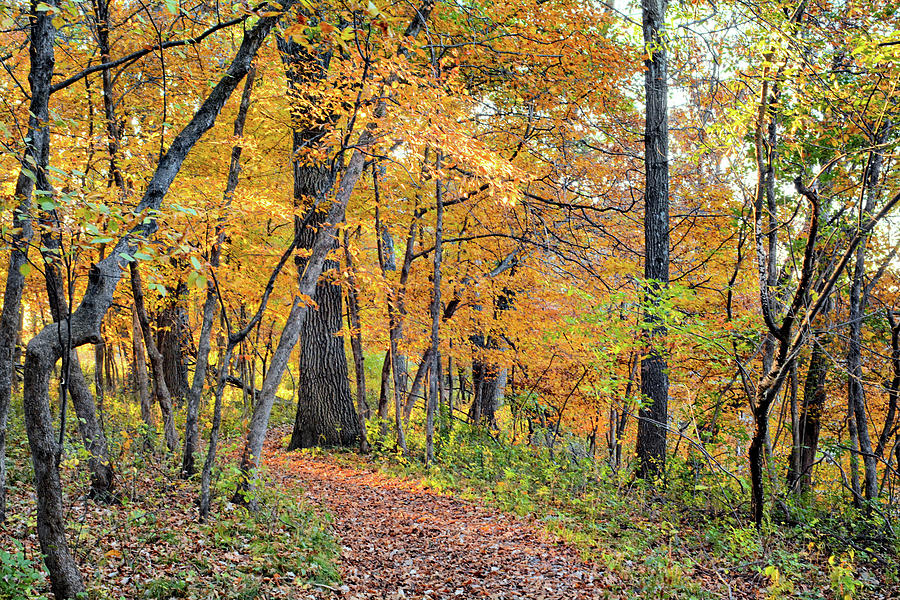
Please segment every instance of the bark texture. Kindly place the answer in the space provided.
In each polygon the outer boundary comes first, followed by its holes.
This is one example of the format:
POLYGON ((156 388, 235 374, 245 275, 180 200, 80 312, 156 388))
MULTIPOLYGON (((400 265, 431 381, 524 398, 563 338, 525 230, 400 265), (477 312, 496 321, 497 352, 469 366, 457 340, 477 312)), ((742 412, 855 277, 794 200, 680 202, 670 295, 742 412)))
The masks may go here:
MULTIPOLYGON (((643 37, 648 57, 645 61, 645 103, 646 107, 644 140, 645 154, 645 212, 644 221, 645 243, 645 276, 647 288, 644 301, 654 307, 658 306, 659 295, 669 286, 669 188, 668 118, 667 97, 668 93, 665 24, 666 0, 642 0, 643 37)), ((641 418, 638 425, 637 452, 639 460, 639 474, 642 478, 655 479, 664 471, 666 454, 666 424, 668 412, 668 383, 667 364, 663 349, 666 328, 654 310, 648 310, 644 318, 648 328, 648 353, 641 359, 641 391, 644 399, 640 413, 641 418)))
MULTIPOLYGON (((264 379, 262 389, 252 415, 241 461, 241 478, 233 498, 235 502, 245 502, 252 487, 253 472, 259 467, 263 445, 275 396, 289 361, 293 348, 297 344, 309 307, 301 296, 313 296, 328 254, 333 246, 333 238, 337 224, 343 221, 347 204, 365 164, 365 155, 357 148, 351 156, 322 227, 318 229, 311 253, 298 285, 298 295, 295 299, 264 379)), ((360 136, 358 147, 365 148, 372 143, 373 137, 367 129, 360 136)))
MULTIPOLYGON (((115 473, 109 457, 107 440, 97 417, 95 401, 83 372, 78 355, 74 349, 69 349, 64 377, 65 383, 64 388, 71 398, 76 414, 77 427, 89 456, 88 465, 91 476, 91 484, 90 497, 106 501, 112 500, 115 481, 115 473)), ((54 321, 61 329, 69 314, 69 308, 64 281, 58 265, 62 250, 58 239, 48 233, 41 236, 41 253, 44 263, 44 275, 50 311, 54 321)))
MULTIPOLYGON (((347 360, 342 336, 335 335, 341 328, 342 304, 341 286, 324 276, 317 284, 314 294, 315 307, 310 307, 301 333, 297 410, 289 450, 319 446, 352 446, 357 444, 361 431, 349 385, 347 360)), ((311 223, 300 232, 300 247, 311 247, 316 237, 315 231, 322 225, 323 215, 312 218, 311 223)), ((337 268, 337 261, 327 259, 323 266, 323 273, 337 268)), ((333 236, 329 242, 329 252, 336 248, 337 240, 333 236)))
MULTIPOLYGON (((15 351, 19 330, 21 299, 24 288, 28 249, 33 233, 31 218, 32 196, 36 181, 40 190, 49 190, 45 172, 49 157, 49 108, 50 86, 55 64, 54 47, 56 32, 51 20, 52 11, 37 12, 37 1, 32 1, 31 6, 30 31, 30 68, 28 78, 31 95, 26 143, 14 192, 17 204, 13 214, 13 226, 17 228, 11 235, 11 248, 0 321, 0 524, 6 519, 6 440, 9 408, 15 372, 15 351)), ((46 2, 50 8, 58 6, 57 0, 46 2)))
POLYGON ((134 360, 133 365, 134 386, 140 405, 141 415, 148 432, 153 432, 155 429, 152 408, 149 391, 149 381, 141 328, 136 308, 132 306, 132 343, 134 360))
MULTIPOLYGON (((847 357, 848 383, 848 402, 851 416, 855 421, 855 429, 864 466, 864 493, 866 500, 874 500, 878 495, 877 457, 873 450, 865 404, 865 392, 862 375, 862 350, 861 337, 863 320, 867 302, 867 297, 863 290, 866 267, 866 241, 864 237, 857 246, 852 275, 849 302, 849 319, 850 327, 847 357)), ((879 187, 883 157, 881 151, 875 151, 870 154, 864 181, 865 195, 863 214, 867 216, 872 213, 880 191, 879 187)), ((876 144, 882 144, 886 141, 891 127, 885 126, 879 132, 876 144)))
POLYGON ((798 467, 797 471, 788 471, 788 484, 792 487, 797 486, 798 491, 805 493, 812 489, 812 472, 821 431, 822 415, 827 397, 825 385, 828 371, 828 359, 822 344, 823 340, 814 341, 803 392, 803 401, 799 417, 799 436, 800 440, 799 455, 791 458, 791 464, 798 467))
MULTIPOLYGON (((343 300, 341 286, 326 276, 319 281, 312 295, 315 305, 309 309, 301 330, 297 406, 294 426, 288 449, 292 450, 317 446, 348 446, 356 444, 361 432, 351 393, 343 337, 335 335, 341 328, 343 300)), ((325 51, 315 55, 291 40, 279 38, 292 103, 294 200, 295 207, 309 212, 308 218, 295 224, 298 246, 302 251, 311 251, 316 241, 317 231, 324 225, 327 214, 321 206, 333 186, 334 172, 328 160, 311 160, 311 152, 330 151, 324 145, 323 138, 330 127, 330 115, 321 115, 317 118, 314 106, 320 100, 308 93, 309 84, 322 80, 326 75, 331 56, 325 51)), ((337 260, 329 259, 323 263, 323 273, 337 271, 337 260)), ((298 257, 298 277, 302 277, 307 265, 305 259, 298 257)), ((329 252, 338 248, 338 240, 334 235, 328 238, 329 252)))
MULTIPOLYGON (((101 323, 113 300, 114 293, 126 264, 141 242, 156 230, 156 220, 149 216, 118 241, 106 258, 90 268, 82 301, 63 327, 53 325, 45 327, 31 339, 26 350, 24 394, 25 421, 34 468, 37 503, 37 530, 54 594, 57 598, 72 598, 84 591, 83 581, 68 549, 63 520, 62 495, 57 459, 59 451, 50 412, 49 376, 53 366, 65 349, 101 341, 101 323)), ((191 120, 173 141, 167 153, 161 158, 141 200, 135 209, 136 214, 149 214, 158 209, 190 150, 204 133, 212 127, 225 102, 249 69, 252 60, 266 36, 279 19, 279 15, 260 18, 254 27, 246 32, 232 63, 191 120)), ((46 121, 46 105, 53 62, 52 44, 55 33, 51 20, 54 11, 38 11, 33 7, 32 69, 47 74, 38 94, 32 81, 32 101, 42 97, 33 113, 41 124, 46 121)), ((285 0, 281 5, 286 11, 295 0, 285 0)))

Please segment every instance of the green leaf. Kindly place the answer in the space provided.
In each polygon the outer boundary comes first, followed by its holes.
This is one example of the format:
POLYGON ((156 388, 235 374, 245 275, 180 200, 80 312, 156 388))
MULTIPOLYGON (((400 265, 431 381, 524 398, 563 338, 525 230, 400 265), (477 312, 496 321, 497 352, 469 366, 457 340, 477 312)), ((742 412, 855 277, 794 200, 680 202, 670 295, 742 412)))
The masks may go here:
POLYGON ((29 263, 24 263, 19 267, 19 271, 21 275, 26 277, 31 273, 32 269, 32 265, 29 263))

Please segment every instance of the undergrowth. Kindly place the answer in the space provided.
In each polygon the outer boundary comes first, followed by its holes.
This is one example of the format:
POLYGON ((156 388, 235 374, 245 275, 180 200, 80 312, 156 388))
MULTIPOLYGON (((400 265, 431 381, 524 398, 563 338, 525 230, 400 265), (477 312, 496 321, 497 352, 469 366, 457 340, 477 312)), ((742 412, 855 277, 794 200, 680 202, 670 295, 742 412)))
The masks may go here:
MULTIPOLYGON (((420 460, 406 459, 389 443, 380 443, 377 426, 372 428, 373 458, 391 475, 418 477, 431 489, 490 504, 502 510, 539 519, 547 529, 578 547, 585 557, 605 566, 611 578, 606 582, 612 593, 620 592, 629 597, 692 599, 731 598, 792 598, 811 599, 900 598, 896 547, 882 541, 860 553, 845 530, 866 524, 860 515, 826 513, 806 505, 791 506, 794 523, 767 523, 760 531, 749 525, 748 507, 737 479, 725 483, 691 463, 674 458, 669 465, 665 482, 650 488, 624 470, 616 472, 563 439, 554 451, 546 447, 513 442, 503 435, 460 424, 438 436, 435 460, 427 468, 420 460)), ((411 456, 422 456, 422 441, 413 432, 409 440, 411 456)))
MULTIPOLYGON (((329 586, 340 582, 337 566, 339 548, 327 527, 328 517, 301 500, 301 489, 271 485, 262 472, 257 489, 258 512, 251 513, 226 501, 234 488, 235 469, 225 466, 214 474, 214 505, 210 521, 202 525, 197 518, 198 477, 187 481, 177 478, 178 458, 159 449, 161 441, 134 424, 133 404, 111 401, 106 416, 106 431, 118 475, 118 504, 98 504, 83 497, 89 485, 83 464, 86 454, 75 433, 69 436, 61 469, 64 486, 68 540, 86 582, 89 600, 150 599, 212 599, 295 598, 299 590, 318 584, 329 586)), ((0 600, 26 600, 49 597, 49 585, 35 533, 36 518, 30 462, 20 415, 11 415, 9 519, 0 532, 0 600)), ((227 448, 238 444, 236 439, 224 441, 218 464, 231 465, 237 458, 227 448)), ((229 423, 228 430, 240 432, 240 424, 229 423)))

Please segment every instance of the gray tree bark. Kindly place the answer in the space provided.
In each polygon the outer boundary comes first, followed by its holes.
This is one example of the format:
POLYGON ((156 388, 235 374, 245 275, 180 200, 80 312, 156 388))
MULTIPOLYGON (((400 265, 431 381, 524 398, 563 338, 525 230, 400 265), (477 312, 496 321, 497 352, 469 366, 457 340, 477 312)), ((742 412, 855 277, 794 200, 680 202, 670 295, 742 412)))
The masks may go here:
MULTIPOLYGON (((206 296, 203 308, 201 329, 198 343, 196 360, 192 383, 187 393, 187 402, 185 428, 185 439, 182 457, 182 477, 187 478, 193 475, 195 467, 194 462, 199 440, 198 424, 201 399, 208 368, 212 328, 218 304, 218 296, 213 279, 208 278, 206 296)), ((237 116, 234 123, 234 136, 237 140, 242 137, 255 77, 255 68, 251 68, 247 74, 237 116)), ((231 159, 225 193, 223 210, 227 211, 231 204, 240 173, 240 159, 243 147, 239 144, 235 144, 232 149, 231 159)), ((216 225, 216 239, 210 252, 209 263, 213 270, 219 266, 222 246, 225 240, 225 222, 223 216, 216 225)), ((251 388, 255 384, 251 379, 251 388)))
MULTIPOLYGON (((67 368, 63 376, 67 380, 64 387, 70 396, 76 413, 77 426, 89 455, 88 465, 91 476, 91 484, 90 497, 102 501, 114 501, 113 491, 115 484, 115 473, 109 457, 107 440, 97 417, 94 399, 83 373, 77 351, 73 348, 69 353, 67 368)), ((59 241, 49 233, 41 236, 41 253, 44 263, 44 274, 50 310, 53 319, 61 328, 69 315, 69 305, 66 295, 66 287, 61 273, 57 265, 61 251, 59 241)))
POLYGON ((803 391, 803 400, 798 421, 799 446, 796 450, 797 456, 792 456, 790 462, 792 466, 788 473, 788 485, 803 494, 812 490, 812 470, 817 452, 823 413, 827 396, 825 384, 829 367, 828 358, 824 349, 825 339, 812 341, 812 350, 803 391))
MULTIPOLYGON (((297 404, 294 427, 288 449, 292 450, 317 446, 348 446, 357 444, 360 428, 351 393, 343 338, 335 334, 341 329, 343 297, 341 286, 326 276, 319 281, 312 295, 315 305, 308 312, 301 331, 297 404)), ((306 91, 310 83, 321 81, 326 75, 331 56, 329 52, 312 53, 291 40, 279 38, 278 42, 287 75, 292 102, 294 206, 311 213, 304 223, 295 222, 298 247, 310 251, 316 242, 317 230, 324 225, 325 212, 320 208, 333 185, 335 174, 327 160, 310 160, 311 152, 326 150, 323 139, 330 127, 329 116, 310 118, 310 106, 321 102, 306 91)), ((329 258, 323 265, 323 273, 338 270, 338 261, 329 258)), ((297 257, 298 278, 302 278, 307 262, 297 257)), ((334 236, 329 239, 332 251, 338 248, 338 240, 334 236)))
POLYGON ((303 295, 311 297, 315 291, 317 283, 325 264, 326 258, 333 245, 333 238, 337 225, 343 221, 347 204, 365 164, 365 156, 358 148, 364 148, 372 143, 373 137, 367 129, 361 136, 344 173, 323 225, 318 230, 315 241, 298 286, 298 295, 294 299, 290 312, 263 382, 262 389, 252 415, 241 461, 241 477, 233 498, 236 503, 247 502, 253 487, 253 473, 260 465, 263 445, 275 396, 309 311, 309 307, 303 299, 303 295))
MULTIPOLYGON (((436 214, 435 219, 435 240, 433 264, 433 281, 431 311, 431 362, 430 392, 427 399, 426 420, 426 443, 425 462, 427 467, 434 459, 434 429, 435 411, 438 403, 441 376, 440 351, 441 292, 443 225, 444 207, 442 182, 438 176, 435 183, 436 214)), ((441 158, 439 153, 436 162, 436 171, 441 169, 441 158)))
POLYGON ((147 352, 150 362, 153 379, 154 394, 162 412, 164 436, 167 448, 170 452, 174 452, 179 445, 178 435, 175 428, 171 393, 166 380, 162 354, 157 347, 152 333, 143 298, 143 292, 138 263, 133 261, 129 264, 131 275, 131 284, 134 302, 134 306, 142 332, 147 352))
MULTIPOLYGON (((54 48, 56 30, 52 23, 53 10, 37 11, 38 1, 31 2, 30 33, 30 68, 28 77, 31 95, 26 142, 14 193, 17 203, 13 216, 14 230, 11 237, 11 249, 0 319, 0 524, 6 519, 6 440, 9 408, 15 371, 15 349, 18 336, 22 294, 24 288, 28 249, 33 233, 31 218, 32 196, 36 180, 40 190, 49 190, 45 171, 49 157, 49 100, 55 61, 54 48)), ((50 8, 58 7, 58 0, 51 0, 47 3, 50 8)))
MULTIPOLYGON (((865 407, 865 391, 862 383, 861 340, 862 322, 867 302, 863 289, 866 266, 866 241, 864 237, 857 247, 851 282, 849 302, 849 344, 847 354, 848 384, 848 400, 851 416, 855 421, 855 431, 864 465, 864 492, 866 500, 874 500, 878 495, 877 457, 874 452, 869 432, 869 425, 865 407)), ((864 180, 865 204, 861 211, 864 216, 871 215, 880 191, 880 181, 883 156, 881 151, 877 150, 870 154, 864 180)), ((886 141, 890 131, 890 126, 884 126, 875 141, 878 146, 886 141)))
MULTIPOLYGON (((157 226, 155 219, 149 215, 119 240, 106 258, 90 268, 82 301, 63 327, 52 325, 43 328, 28 344, 25 357, 24 398, 25 421, 34 468, 37 503, 37 532, 49 574, 52 590, 57 599, 72 598, 84 591, 82 579, 68 547, 63 519, 62 493, 57 460, 60 452, 50 412, 49 377, 51 370, 65 349, 99 341, 101 323, 111 304, 124 267, 141 242, 154 232, 157 226)), ((262 42, 281 16, 261 17, 246 33, 231 65, 189 122, 173 141, 167 153, 161 158, 140 202, 135 209, 135 214, 151 215, 160 205, 189 152, 202 135, 212 127, 225 102, 247 71, 262 42)), ((46 106, 53 61, 52 43, 55 34, 51 22, 53 11, 37 11, 33 5, 33 15, 32 69, 47 75, 37 94, 32 82, 32 102, 39 99, 33 113, 41 124, 47 120, 46 106)), ((283 0, 282 8, 287 11, 296 0, 283 0)))
MULTIPOLYGON (((644 273, 646 281, 645 302, 655 308, 659 306, 659 296, 668 288, 669 274, 669 183, 668 122, 667 96, 668 92, 665 23, 666 0, 642 0, 643 37, 648 57, 645 61, 645 192, 645 266, 644 273)), ((652 308, 645 313, 649 352, 641 359, 641 390, 643 399, 638 427, 637 450, 640 478, 657 479, 665 469, 666 449, 666 424, 668 413, 668 379, 666 358, 663 347, 667 332, 664 324, 652 308)))
POLYGON ((132 306, 132 344, 134 360, 133 367, 135 391, 139 400, 142 419, 147 427, 147 431, 155 433, 155 428, 149 390, 149 382, 146 359, 144 351, 143 338, 136 307, 132 306))

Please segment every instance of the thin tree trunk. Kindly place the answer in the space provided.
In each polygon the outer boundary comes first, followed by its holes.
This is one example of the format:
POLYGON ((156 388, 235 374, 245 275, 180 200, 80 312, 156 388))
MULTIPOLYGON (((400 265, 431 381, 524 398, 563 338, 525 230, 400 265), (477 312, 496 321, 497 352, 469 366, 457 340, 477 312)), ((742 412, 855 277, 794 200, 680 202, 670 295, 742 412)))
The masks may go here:
POLYGON ((389 349, 385 354, 381 375, 381 380, 379 400, 377 412, 380 423, 380 435, 382 440, 388 435, 388 421, 391 402, 391 350, 389 349))
POLYGON ((149 391, 149 383, 146 359, 144 351, 141 329, 136 307, 132 306, 132 342, 134 358, 133 370, 135 379, 134 383, 140 404, 141 415, 149 433, 155 433, 155 427, 149 391))
POLYGON ((853 406, 849 404, 849 398, 848 401, 847 422, 850 441, 850 451, 849 466, 852 496, 852 502, 856 508, 862 508, 860 500, 862 496, 859 475, 859 438, 853 406))
POLYGON ((422 394, 422 386, 430 370, 433 359, 433 351, 430 346, 422 356, 403 406, 403 424, 404 430, 408 428, 409 421, 416 402, 422 394))
MULTIPOLYGON (((210 490, 212 470, 215 462, 221 418, 222 398, 229 371, 234 348, 245 340, 248 335, 260 322, 278 276, 297 246, 298 239, 296 235, 287 250, 283 253, 279 262, 271 274, 256 313, 239 332, 233 332, 225 310, 221 314, 228 336, 226 348, 219 353, 220 359, 217 371, 216 388, 213 421, 206 457, 201 476, 200 513, 199 517, 201 522, 205 522, 210 510, 210 490)), ((251 505, 255 503, 248 497, 249 487, 243 490, 239 487, 235 494, 235 498, 251 505)))
MULTIPOLYGON (((28 248, 33 234, 31 219, 32 195, 36 181, 40 190, 49 190, 45 171, 49 158, 49 103, 51 79, 54 71, 54 46, 56 30, 52 23, 53 10, 37 11, 37 2, 33 0, 30 15, 30 64, 29 79, 31 94, 26 142, 14 193, 17 204, 13 214, 10 255, 0 320, 0 524, 6 520, 6 440, 9 408, 13 381, 16 376, 14 356, 17 337, 22 294, 24 290, 28 248)), ((80 579, 61 586, 61 590, 83 589, 80 579)), ((50 0, 47 4, 50 9, 58 7, 58 0, 50 0)))
MULTIPOLYGON (((645 274, 646 282, 645 301, 655 307, 659 305, 659 298, 668 287, 669 275, 669 187, 668 116, 667 99, 668 93, 665 24, 666 0, 642 0, 643 35, 648 57, 645 61, 645 103, 646 107, 644 140, 645 154, 645 274)), ((647 344, 649 351, 641 360, 641 392, 647 403, 640 409, 641 417, 638 426, 637 449, 640 478, 656 479, 664 472, 666 455, 666 424, 668 413, 668 386, 667 364, 663 347, 667 332, 660 318, 649 309, 643 317, 649 329, 647 344)))
POLYGON ((359 449, 361 453, 367 453, 369 448, 366 432, 366 422, 369 416, 369 408, 366 396, 366 387, 359 301, 356 268, 350 251, 349 234, 345 228, 343 240, 344 255, 348 273, 348 282, 347 299, 348 309, 347 313, 356 382, 357 409, 361 432, 359 449))
POLYGON ((167 449, 173 453, 179 445, 178 435, 175 428, 172 399, 164 373, 163 357, 156 345, 145 308, 142 285, 139 268, 136 262, 132 261, 129 265, 131 274, 131 284, 135 308, 141 328, 153 376, 154 394, 162 412, 164 433, 167 449))
POLYGON ((104 368, 105 364, 106 344, 104 340, 99 343, 94 345, 94 380, 96 401, 98 421, 102 431, 104 428, 104 415, 105 395, 106 387, 104 379, 104 368))
MULTIPOLYGON (((876 455, 873 451, 865 408, 865 391, 862 383, 861 340, 862 323, 867 299, 863 291, 863 280, 865 276, 866 241, 863 237, 856 249, 855 263, 851 281, 848 318, 850 325, 849 342, 847 358, 848 380, 848 400, 856 426, 856 431, 860 451, 863 457, 865 480, 864 492, 866 500, 871 501, 878 497, 878 479, 876 455)), ((878 195, 883 157, 881 151, 876 150, 871 153, 867 166, 864 182, 865 205, 862 209, 863 215, 867 217, 873 212, 878 195)), ((878 132, 875 142, 880 145, 886 142, 891 128, 887 124, 878 132)))
POLYGON ((875 452, 879 457, 883 456, 893 432, 900 398, 900 320, 896 319, 893 310, 887 309, 886 314, 891 333, 891 357, 892 377, 888 389, 888 408, 883 427, 875 452))
MULTIPOLYGON (((212 328, 218 304, 218 297, 215 285, 210 276, 207 282, 206 296, 203 307, 202 322, 192 383, 188 391, 185 427, 185 440, 182 455, 181 477, 188 478, 192 476, 195 468, 194 462, 199 440, 198 425, 201 399, 208 368, 212 328)), ((233 133, 236 140, 242 137, 255 77, 255 68, 251 67, 247 74, 237 116, 234 123, 233 133)), ((242 149, 241 144, 235 144, 232 148, 231 160, 224 198, 223 212, 229 210, 238 182, 242 149)), ((209 259, 210 269, 216 269, 219 265, 222 245, 225 240, 225 216, 221 215, 216 226, 216 238, 210 253, 209 259)), ((251 390, 255 384, 251 379, 251 390)))

